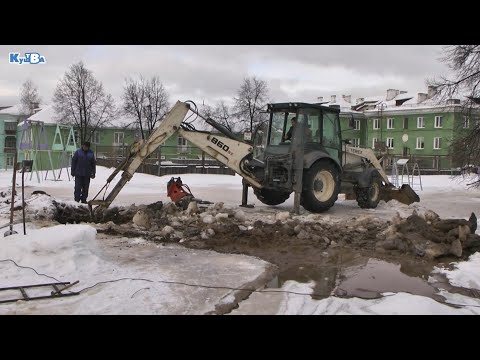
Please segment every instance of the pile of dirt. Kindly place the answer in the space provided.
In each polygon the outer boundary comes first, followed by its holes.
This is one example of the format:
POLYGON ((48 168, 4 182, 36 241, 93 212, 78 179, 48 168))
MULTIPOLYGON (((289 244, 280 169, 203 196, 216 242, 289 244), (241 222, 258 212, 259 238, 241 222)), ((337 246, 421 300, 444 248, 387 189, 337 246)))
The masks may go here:
POLYGON ((152 216, 160 216, 162 215, 155 212, 162 210, 163 204, 161 201, 148 205, 144 205, 138 206, 132 205, 128 207, 113 207, 105 209, 99 209, 92 213, 90 211, 89 207, 85 205, 60 202, 53 200, 51 201, 53 208, 53 219, 63 224, 74 223, 106 223, 111 222, 118 225, 130 223, 132 222, 135 215, 140 211, 147 211, 152 213, 152 216))
POLYGON ((414 211, 412 215, 406 218, 402 218, 398 215, 392 219, 392 224, 380 235, 384 236, 384 240, 378 242, 377 246, 377 250, 387 250, 385 251, 397 250, 413 254, 413 255, 435 259, 444 256, 452 255, 461 258, 466 250, 474 251, 480 247, 480 236, 475 234, 477 227, 477 219, 474 213, 472 213, 469 220, 459 219, 450 219, 442 220, 437 214, 432 211, 428 211, 420 216, 414 211))
POLYGON ((189 248, 213 250, 228 253, 238 253, 256 256, 275 263, 307 262, 309 257, 313 264, 328 251, 346 248, 355 250, 373 256, 397 256, 404 255, 431 260, 446 256, 462 257, 480 247, 480 236, 474 234, 477 226, 477 220, 473 212, 470 220, 456 219, 442 220, 431 210, 420 215, 414 210, 412 215, 403 219, 398 213, 391 221, 383 221, 369 215, 354 217, 348 220, 333 218, 326 214, 311 214, 307 216, 293 216, 287 212, 279 212, 272 218, 260 217, 253 213, 245 214, 243 210, 226 208, 221 203, 201 208, 193 201, 186 210, 171 203, 165 205, 160 202, 148 205, 109 208, 95 213, 93 219, 86 206, 74 206, 53 201, 55 209, 55 220, 61 223, 83 222, 105 224, 97 227, 99 232, 130 237, 141 237, 162 243, 177 242, 189 248))

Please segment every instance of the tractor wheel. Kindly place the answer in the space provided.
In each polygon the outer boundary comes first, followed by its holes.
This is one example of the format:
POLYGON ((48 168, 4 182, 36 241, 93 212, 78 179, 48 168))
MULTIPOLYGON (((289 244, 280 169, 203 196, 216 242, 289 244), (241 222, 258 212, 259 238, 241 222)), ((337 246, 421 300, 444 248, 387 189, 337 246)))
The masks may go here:
POLYGON ((332 207, 337 199, 340 189, 339 173, 337 167, 332 162, 324 160, 320 160, 313 165, 304 175, 302 198, 302 206, 308 211, 317 213, 325 211, 332 207))
POLYGON ((283 203, 290 197, 290 193, 288 192, 274 190, 268 189, 263 188, 261 189, 254 188, 254 193, 258 199, 259 200, 263 203, 267 205, 273 206, 278 205, 283 203))
POLYGON ((359 188, 357 187, 355 191, 358 205, 362 208, 367 209, 371 209, 376 208, 378 204, 381 199, 381 189, 383 185, 380 177, 374 176, 369 187, 363 188, 359 188))

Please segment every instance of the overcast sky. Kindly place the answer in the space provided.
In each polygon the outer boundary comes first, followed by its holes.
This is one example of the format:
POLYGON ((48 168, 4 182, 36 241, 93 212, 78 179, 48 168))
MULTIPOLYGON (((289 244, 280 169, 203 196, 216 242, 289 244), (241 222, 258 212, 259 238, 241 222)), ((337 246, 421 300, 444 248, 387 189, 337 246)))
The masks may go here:
POLYGON ((442 46, 388 46, 384 45, 372 46, 317 46, 262 46, 258 45, 200 46, 86 46, 8 46, 0 45, 0 105, 12 105, 18 102, 21 85, 28 77, 37 84, 44 103, 50 103, 56 84, 71 64, 82 60, 95 76, 116 99, 120 99, 125 77, 140 74, 147 76, 158 75, 170 93, 171 101, 192 99, 197 102, 211 103, 223 99, 228 101, 234 96, 244 77, 255 75, 267 81, 270 89, 270 98, 274 101, 293 101, 316 102, 318 96, 343 95, 352 95, 352 98, 383 94, 390 88, 414 92, 425 90, 425 78, 448 73, 446 66, 439 61, 442 46), (23 53, 33 50, 46 57, 46 65, 17 65, 8 63, 8 54, 12 51, 23 53))

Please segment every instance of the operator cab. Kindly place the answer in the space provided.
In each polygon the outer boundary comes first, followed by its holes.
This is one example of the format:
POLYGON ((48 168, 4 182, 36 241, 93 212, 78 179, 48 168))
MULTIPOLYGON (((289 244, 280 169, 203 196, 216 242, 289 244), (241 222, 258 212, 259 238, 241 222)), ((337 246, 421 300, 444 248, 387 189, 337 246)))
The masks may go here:
POLYGON ((269 120, 255 133, 255 158, 262 161, 266 156, 285 155, 291 153, 291 141, 295 135, 296 124, 300 123, 304 124, 305 137, 304 152, 306 154, 316 151, 322 151, 327 153, 340 163, 341 141, 339 115, 339 109, 314 104, 298 103, 279 103, 275 104, 268 104, 267 111, 269 114, 269 120))

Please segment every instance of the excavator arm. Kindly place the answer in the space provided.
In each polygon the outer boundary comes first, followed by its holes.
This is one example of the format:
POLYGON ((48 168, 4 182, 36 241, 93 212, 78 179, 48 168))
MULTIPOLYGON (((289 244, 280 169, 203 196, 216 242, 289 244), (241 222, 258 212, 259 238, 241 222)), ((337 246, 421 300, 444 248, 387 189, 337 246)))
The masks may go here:
POLYGON ((234 139, 224 136, 202 131, 190 130, 182 124, 190 108, 188 104, 183 102, 178 101, 158 127, 147 139, 134 143, 128 156, 113 172, 108 178, 106 183, 93 199, 88 202, 90 208, 93 212, 92 206, 96 205, 103 208, 107 208, 113 201, 123 188, 131 179, 140 166, 162 143, 175 134, 179 135, 186 139, 208 154, 233 170, 245 179, 247 182, 256 187, 262 187, 260 183, 248 171, 244 166, 244 163, 253 152, 253 146, 234 139), (102 191, 107 191, 110 184, 121 170, 123 172, 120 179, 115 186, 103 200, 96 199, 102 191))
POLYGON ((346 144, 344 148, 344 152, 366 159, 378 172, 385 184, 382 190, 382 197, 385 202, 394 199, 408 205, 412 203, 421 201, 418 195, 408 184, 403 184, 400 189, 395 188, 393 184, 389 181, 388 177, 373 151, 370 149, 356 147, 346 144))
POLYGON ((376 169, 377 169, 385 184, 389 185, 390 183, 388 177, 383 169, 374 152, 370 149, 364 148, 360 148, 356 147, 346 144, 344 148, 345 152, 365 159, 376 169))

